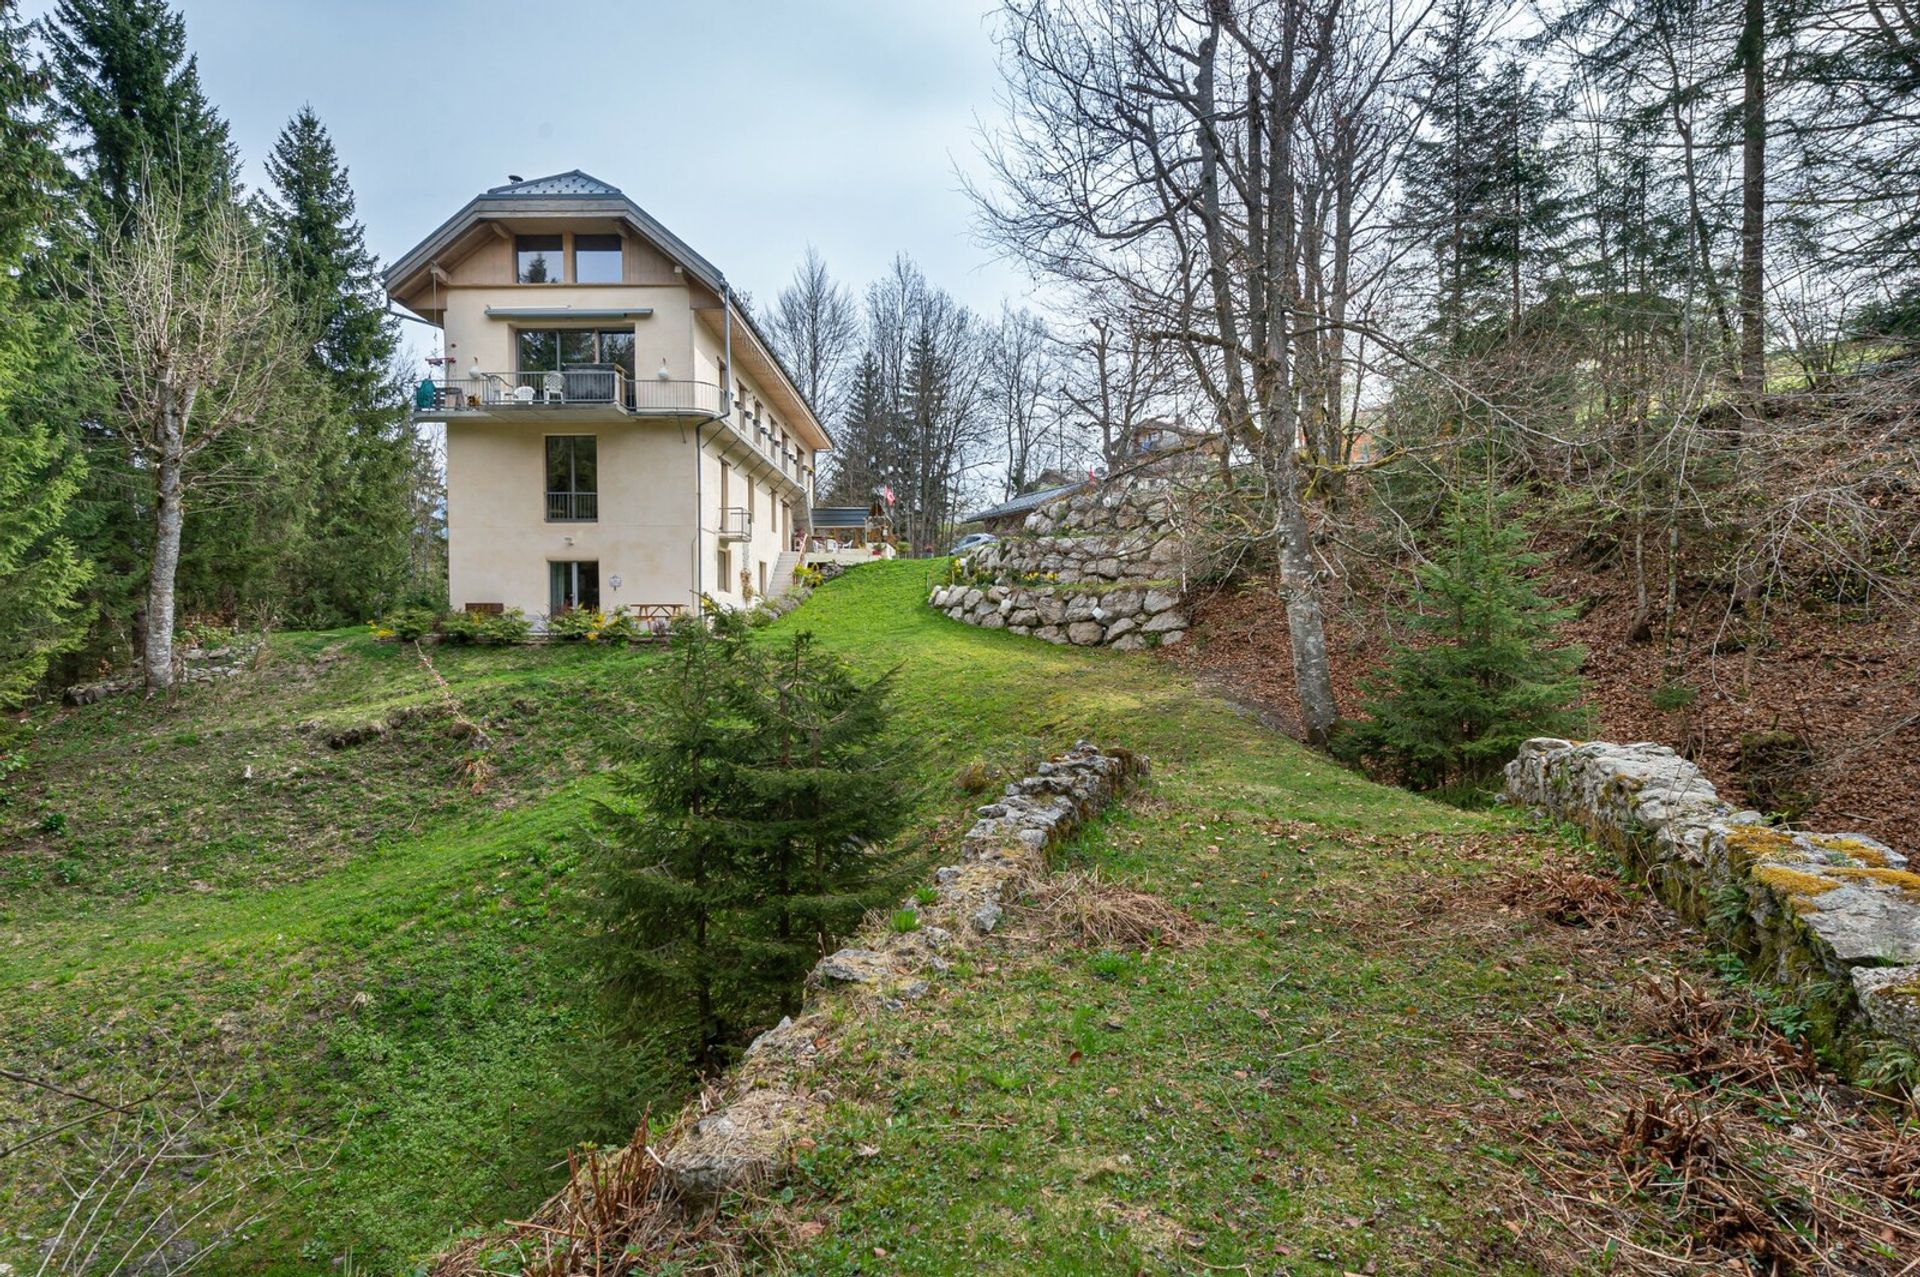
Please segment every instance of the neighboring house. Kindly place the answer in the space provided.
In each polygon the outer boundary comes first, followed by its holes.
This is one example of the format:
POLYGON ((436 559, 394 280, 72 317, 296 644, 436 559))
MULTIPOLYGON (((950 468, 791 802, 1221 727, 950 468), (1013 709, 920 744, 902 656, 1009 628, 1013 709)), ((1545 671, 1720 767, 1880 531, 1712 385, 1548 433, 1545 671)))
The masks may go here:
POLYGON ((444 332, 442 374, 417 387, 415 419, 445 422, 450 602, 457 608, 515 607, 537 618, 574 607, 669 610, 691 606, 703 592, 730 607, 787 585, 809 509, 817 458, 832 440, 713 266, 614 187, 577 171, 494 188, 473 199, 392 266, 384 278, 390 298, 444 332))

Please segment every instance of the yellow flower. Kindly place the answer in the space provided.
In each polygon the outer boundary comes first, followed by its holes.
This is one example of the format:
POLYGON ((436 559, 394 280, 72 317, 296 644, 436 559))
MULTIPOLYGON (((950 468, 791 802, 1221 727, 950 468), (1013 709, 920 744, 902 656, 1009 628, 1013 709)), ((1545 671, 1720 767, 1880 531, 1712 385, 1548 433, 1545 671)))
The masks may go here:
POLYGON ((588 641, 596 641, 599 637, 599 630, 589 630, 585 636, 588 641))

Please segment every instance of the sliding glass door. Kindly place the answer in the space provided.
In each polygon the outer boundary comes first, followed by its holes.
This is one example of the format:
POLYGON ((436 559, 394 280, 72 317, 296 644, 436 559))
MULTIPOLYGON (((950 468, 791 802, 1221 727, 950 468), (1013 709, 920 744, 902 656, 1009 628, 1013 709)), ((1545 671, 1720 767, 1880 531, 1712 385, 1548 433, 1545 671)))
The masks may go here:
POLYGON ((635 365, 635 334, 630 329, 520 329, 516 335, 519 382, 544 391, 548 383, 533 374, 560 373, 559 387, 568 401, 612 403, 619 399, 632 408, 635 365))

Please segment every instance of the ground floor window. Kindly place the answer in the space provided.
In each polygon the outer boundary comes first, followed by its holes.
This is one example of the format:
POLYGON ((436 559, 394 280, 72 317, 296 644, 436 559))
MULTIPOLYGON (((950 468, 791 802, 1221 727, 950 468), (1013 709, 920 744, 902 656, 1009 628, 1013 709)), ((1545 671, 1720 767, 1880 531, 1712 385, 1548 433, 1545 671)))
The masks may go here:
POLYGON ((550 614, 557 615, 576 608, 600 609, 599 571, 597 561, 552 561, 550 565, 550 614))
POLYGON ((732 559, 730 550, 723 544, 718 550, 717 561, 716 590, 723 592, 730 590, 731 565, 732 559))

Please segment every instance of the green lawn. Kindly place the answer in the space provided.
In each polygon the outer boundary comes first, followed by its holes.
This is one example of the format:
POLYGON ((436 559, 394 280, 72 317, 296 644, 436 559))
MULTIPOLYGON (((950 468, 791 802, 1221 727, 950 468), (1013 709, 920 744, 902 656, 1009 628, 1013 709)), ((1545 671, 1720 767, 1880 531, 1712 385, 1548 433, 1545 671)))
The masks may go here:
MULTIPOLYGON (((941 864, 972 803, 951 778, 975 760, 1006 776, 1082 736, 1150 755, 1156 779, 1070 847, 1066 857, 1168 897, 1202 923, 1203 942, 1184 950, 1112 955, 1021 943, 1019 925, 901 1015, 858 1027, 830 1064, 837 1128, 806 1156, 786 1197, 748 1213, 746 1252, 803 1272, 1274 1271, 1541 1270, 1488 1184, 1510 1179, 1519 1156, 1481 1111, 1518 1093, 1491 1058, 1549 1029, 1563 1036, 1561 1073, 1578 1075, 1581 1034, 1616 1033, 1605 1000, 1566 995, 1623 986, 1641 970, 1632 945, 1593 950, 1497 906, 1497 871, 1538 858, 1545 845, 1495 816, 1470 815, 1368 783, 1263 728, 1151 657, 1065 649, 952 623, 923 606, 927 563, 867 565, 824 587, 779 629, 808 628, 870 672, 898 667, 900 741, 920 759, 915 849, 941 864)), ((488 780, 473 793, 472 752, 445 714, 407 717, 384 738, 334 751, 330 730, 439 700, 412 651, 343 633, 277 636, 266 673, 154 706, 132 699, 46 716, 0 821, 0 1062, 85 1090, 132 1094, 160 1074, 232 1086, 204 1147, 203 1180, 236 1183, 266 1214, 204 1272, 307 1273, 348 1256, 369 1272, 403 1270, 458 1229, 525 1214, 562 1179, 567 1148, 622 1137, 644 1105, 673 1108, 684 1081, 601 1039, 578 968, 569 874, 603 760, 654 678, 650 654, 590 648, 434 651, 454 694, 489 734, 488 780)), ((22 1268, 61 1203, 55 1174, 87 1164, 72 1135, 0 1162, 0 1257, 22 1268)), ((76 1113, 74 1102, 0 1089, 0 1141, 76 1113)))

